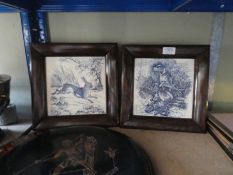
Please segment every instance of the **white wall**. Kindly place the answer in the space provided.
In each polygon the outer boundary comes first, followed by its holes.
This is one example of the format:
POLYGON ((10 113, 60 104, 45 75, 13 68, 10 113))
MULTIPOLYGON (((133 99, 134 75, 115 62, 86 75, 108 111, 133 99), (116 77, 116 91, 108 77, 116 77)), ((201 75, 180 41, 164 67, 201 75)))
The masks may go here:
POLYGON ((51 40, 54 42, 107 42, 130 43, 145 43, 164 44, 162 43, 171 44, 209 44, 211 32, 212 13, 50 13, 48 15, 51 40))
POLYGON ((0 70, 0 74, 8 74, 12 76, 11 85, 11 102, 16 104, 17 111, 20 118, 25 118, 30 117, 31 111, 31 97, 29 80, 26 63, 23 40, 22 35, 20 15, 17 13, 0 13, 0 70))

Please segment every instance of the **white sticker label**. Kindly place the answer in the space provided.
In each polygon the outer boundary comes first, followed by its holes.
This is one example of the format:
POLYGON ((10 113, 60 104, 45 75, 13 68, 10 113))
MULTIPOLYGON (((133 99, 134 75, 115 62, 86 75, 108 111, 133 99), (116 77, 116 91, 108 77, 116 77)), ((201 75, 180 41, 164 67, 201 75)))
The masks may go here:
POLYGON ((163 54, 166 55, 175 55, 176 51, 176 47, 163 47, 163 54))

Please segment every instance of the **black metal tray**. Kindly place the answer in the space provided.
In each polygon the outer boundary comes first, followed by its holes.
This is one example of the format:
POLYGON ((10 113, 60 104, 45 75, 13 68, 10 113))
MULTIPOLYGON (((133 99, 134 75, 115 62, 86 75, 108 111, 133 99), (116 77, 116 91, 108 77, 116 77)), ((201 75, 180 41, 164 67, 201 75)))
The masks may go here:
POLYGON ((111 130, 97 127, 78 126, 76 127, 71 127, 51 129, 34 133, 23 137, 17 141, 10 144, 1 150, 2 154, 0 157, 0 174, 9 175, 79 175, 150 175, 154 174, 151 164, 146 154, 133 142, 127 137, 121 134, 111 130))

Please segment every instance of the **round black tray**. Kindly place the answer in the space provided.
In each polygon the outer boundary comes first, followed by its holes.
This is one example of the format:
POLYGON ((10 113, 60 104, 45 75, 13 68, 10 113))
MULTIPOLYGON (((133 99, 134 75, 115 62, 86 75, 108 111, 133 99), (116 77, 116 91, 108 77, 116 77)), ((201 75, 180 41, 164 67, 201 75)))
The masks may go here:
POLYGON ((66 128, 52 129, 42 132, 37 136, 29 141, 23 142, 15 147, 13 151, 0 158, 0 174, 9 175, 86 175, 153 175, 153 169, 150 161, 144 151, 140 148, 131 140, 127 137, 117 132, 108 129, 93 127, 73 127, 71 128, 66 128))

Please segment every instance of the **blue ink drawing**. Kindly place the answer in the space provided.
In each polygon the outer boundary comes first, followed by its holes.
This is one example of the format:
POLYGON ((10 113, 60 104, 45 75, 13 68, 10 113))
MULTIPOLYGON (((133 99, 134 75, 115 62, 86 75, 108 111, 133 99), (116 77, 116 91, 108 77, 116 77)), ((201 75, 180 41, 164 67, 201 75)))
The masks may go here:
POLYGON ((105 67, 105 57, 46 57, 46 69, 47 91, 47 100, 48 114, 49 116, 72 115, 104 114, 106 114, 106 90, 105 67))
POLYGON ((182 118, 192 118, 193 94, 194 68, 194 59, 143 59, 135 58, 134 83, 134 102, 133 111, 134 115, 149 116, 167 117, 182 118))

